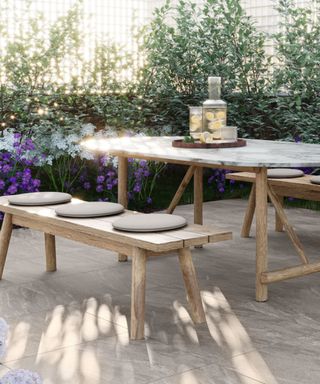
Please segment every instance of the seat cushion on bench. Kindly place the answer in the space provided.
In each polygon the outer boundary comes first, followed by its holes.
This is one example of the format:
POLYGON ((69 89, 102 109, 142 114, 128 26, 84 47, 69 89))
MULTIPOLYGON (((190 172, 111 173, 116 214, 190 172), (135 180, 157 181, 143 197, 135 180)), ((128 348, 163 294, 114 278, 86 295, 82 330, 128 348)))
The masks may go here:
POLYGON ((115 215, 124 212, 124 207, 120 204, 108 202, 84 202, 77 204, 70 204, 56 208, 55 211, 58 216, 68 217, 73 218, 83 218, 98 217, 115 215))
POLYGON ((293 178, 300 177, 304 176, 304 172, 302 170, 294 169, 277 168, 273 169, 268 169, 267 174, 268 178, 278 178, 276 179, 293 178))
POLYGON ((312 177, 311 176, 310 181, 312 184, 316 184, 320 185, 320 175, 317 175, 312 177))
POLYGON ((134 214, 119 219, 113 222, 113 227, 118 230, 130 232, 155 232, 171 230, 180 228, 185 226, 187 223, 186 219, 180 216, 168 214, 134 214))
POLYGON ((26 206, 35 206, 52 205, 66 203, 71 201, 72 197, 69 193, 55 192, 34 192, 32 193, 27 193, 16 195, 7 196, 9 203, 13 205, 26 206))

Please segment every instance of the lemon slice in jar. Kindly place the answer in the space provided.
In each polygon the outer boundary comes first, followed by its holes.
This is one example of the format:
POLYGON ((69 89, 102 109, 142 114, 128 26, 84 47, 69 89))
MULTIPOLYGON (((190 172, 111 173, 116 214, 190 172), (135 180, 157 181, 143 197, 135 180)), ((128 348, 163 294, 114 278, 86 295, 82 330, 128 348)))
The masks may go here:
POLYGON ((225 112, 221 111, 217 113, 217 118, 220 119, 225 118, 225 112))
POLYGON ((206 112, 205 115, 206 119, 210 121, 214 119, 215 116, 213 112, 206 112))

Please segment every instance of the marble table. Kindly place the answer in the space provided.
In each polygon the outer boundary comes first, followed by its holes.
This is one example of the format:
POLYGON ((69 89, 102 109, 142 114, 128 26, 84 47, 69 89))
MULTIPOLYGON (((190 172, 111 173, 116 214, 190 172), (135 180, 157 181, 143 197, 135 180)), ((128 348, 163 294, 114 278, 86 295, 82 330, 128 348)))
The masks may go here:
MULTIPOLYGON (((194 222, 202 225, 202 212, 203 192, 202 179, 204 167, 254 172, 256 176, 256 234, 256 301, 264 301, 268 300, 268 282, 264 277, 268 274, 268 245, 267 222, 267 203, 268 191, 267 168, 292 167, 320 167, 320 145, 312 144, 281 142, 258 140, 247 140, 247 146, 238 148, 206 149, 189 149, 172 147, 172 140, 182 137, 150 137, 137 136, 133 137, 90 139, 83 144, 87 150, 105 153, 117 156, 119 161, 118 174, 118 201, 126 207, 127 201, 128 158, 135 158, 187 165, 189 168, 167 211, 171 213, 178 203, 182 194, 193 176, 194 182, 194 222)), ((302 275, 302 269, 308 268, 308 264, 290 268, 298 268, 296 276, 302 275)), ((286 278, 287 268, 279 272, 286 278)))

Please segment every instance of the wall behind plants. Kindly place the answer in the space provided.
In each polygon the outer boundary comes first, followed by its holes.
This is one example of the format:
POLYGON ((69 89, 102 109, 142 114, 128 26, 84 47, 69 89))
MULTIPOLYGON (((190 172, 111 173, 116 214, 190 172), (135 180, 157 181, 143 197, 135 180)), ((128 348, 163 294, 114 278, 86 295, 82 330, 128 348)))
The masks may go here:
MULTIPOLYGON (((257 31, 252 20, 246 16, 238 0, 206 0, 200 8, 188 0, 180 0, 175 7, 168 0, 164 6, 156 10, 152 23, 141 30, 133 30, 143 64, 139 68, 124 47, 119 47, 111 41, 100 41, 91 60, 87 59, 81 48, 86 32, 81 28, 82 10, 80 1, 43 33, 41 29, 43 15, 27 14, 29 28, 14 40, 10 39, 0 13, 1 50, 0 61, 0 127, 2 131, 0 151, 12 153, 14 134, 20 133, 18 146, 30 138, 34 146, 33 163, 29 165, 33 177, 42 181, 40 187, 79 193, 90 199, 116 199, 117 168, 112 159, 99 159, 82 152, 78 142, 90 135, 145 134, 186 134, 188 130, 188 105, 199 105, 207 96, 207 76, 220 75, 223 79, 223 97, 228 103, 228 124, 239 126, 241 135, 249 138, 300 140, 307 142, 320 142, 319 128, 320 118, 319 98, 320 84, 320 53, 319 48, 320 24, 315 16, 319 17, 318 0, 314 0, 315 14, 308 9, 294 8, 292 0, 280 0, 278 8, 282 22, 281 32, 273 37, 278 48, 274 58, 267 57, 264 50, 266 35, 257 31), (67 82, 64 73, 66 64, 75 70, 67 82), (126 73, 134 67, 135 71, 130 78, 126 73)), ((131 163, 130 196, 137 206, 151 205, 156 182, 162 169, 159 164, 131 163)), ((6 186, 3 193, 15 191, 15 177, 7 172, 3 177, 6 186)), ((23 31, 23 20, 16 20, 18 27, 23 31)), ((18 157, 17 162, 22 172, 25 166, 18 157)), ((225 189, 219 180, 219 193, 225 189)))

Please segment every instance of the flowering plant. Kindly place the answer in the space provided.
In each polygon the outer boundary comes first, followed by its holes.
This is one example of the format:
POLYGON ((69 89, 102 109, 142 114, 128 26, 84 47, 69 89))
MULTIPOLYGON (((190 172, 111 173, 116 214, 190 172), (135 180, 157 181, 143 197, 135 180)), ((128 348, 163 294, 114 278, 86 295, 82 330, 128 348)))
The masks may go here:
POLYGON ((3 376, 0 380, 0 384, 42 384, 42 381, 40 377, 37 373, 29 371, 29 370, 20 369, 18 370, 14 370, 10 371, 3 376))
POLYGON ((23 139, 19 133, 11 135, 10 141, 8 140, 2 140, 7 138, 5 137, 0 139, 0 148, 5 150, 0 152, 0 191, 4 195, 10 195, 25 192, 34 192, 39 190, 40 184, 40 180, 37 178, 33 178, 32 173, 32 167, 39 165, 44 158, 37 155, 35 146, 32 140, 28 138, 23 139))

